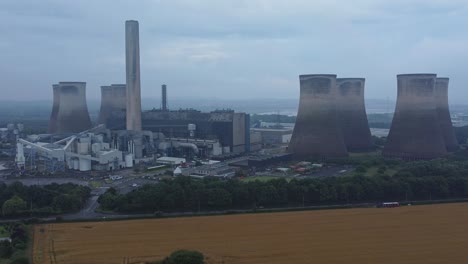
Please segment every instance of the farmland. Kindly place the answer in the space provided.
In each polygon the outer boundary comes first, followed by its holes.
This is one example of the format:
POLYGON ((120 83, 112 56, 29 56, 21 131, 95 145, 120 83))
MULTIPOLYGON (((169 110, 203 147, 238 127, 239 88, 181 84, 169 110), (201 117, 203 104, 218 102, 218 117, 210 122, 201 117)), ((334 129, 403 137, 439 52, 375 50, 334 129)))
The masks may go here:
POLYGON ((465 263, 468 244, 468 204, 449 204, 444 205, 410 206, 397 208, 379 209, 373 208, 258 214, 251 214, 203 217, 100 222, 67 223, 39 225, 35 226, 33 258, 35 264, 56 263, 137 263, 141 261, 158 260, 178 249, 198 250, 206 255, 209 264, 220 263, 402 263, 465 263))

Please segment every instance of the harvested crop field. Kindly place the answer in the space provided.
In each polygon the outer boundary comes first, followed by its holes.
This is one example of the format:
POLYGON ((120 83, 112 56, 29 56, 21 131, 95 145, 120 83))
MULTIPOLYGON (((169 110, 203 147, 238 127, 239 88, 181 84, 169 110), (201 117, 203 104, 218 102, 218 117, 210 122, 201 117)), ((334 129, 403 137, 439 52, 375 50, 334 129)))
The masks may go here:
POLYGON ((209 263, 282 263, 417 263, 468 263, 468 204, 456 204, 417 206, 379 209, 375 208, 255 214, 184 218, 54 224, 35 226, 33 259, 35 264, 66 263, 86 264, 99 263, 138 263, 142 261, 158 260, 178 249, 186 249, 197 250, 205 254, 209 263))

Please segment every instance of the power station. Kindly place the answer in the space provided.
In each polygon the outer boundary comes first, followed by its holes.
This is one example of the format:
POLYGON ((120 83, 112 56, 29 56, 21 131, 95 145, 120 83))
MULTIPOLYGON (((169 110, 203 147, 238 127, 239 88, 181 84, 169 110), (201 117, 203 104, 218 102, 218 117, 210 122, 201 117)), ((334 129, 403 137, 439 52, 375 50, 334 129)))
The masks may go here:
POLYGON ((364 94, 365 78, 338 78, 336 82, 338 90, 337 95, 338 119, 343 132, 344 140, 348 151, 355 152, 368 151, 372 149, 372 140, 365 107, 364 94))
POLYGON ((450 115, 449 107, 448 102, 448 94, 449 78, 436 78, 436 84, 435 88, 436 98, 437 116, 442 134, 444 139, 447 151, 451 152, 456 150, 458 147, 458 143, 454 132, 450 115))
MULTIPOLYGON (((323 159, 347 157, 349 152, 363 152, 373 149, 371 134, 368 123, 364 98, 365 78, 339 78, 334 74, 317 74, 299 75, 300 93, 298 112, 294 128, 281 130, 279 121, 276 130, 263 133, 250 130, 250 115, 227 109, 203 112, 192 109, 168 109, 168 89, 164 83, 161 87, 161 108, 143 111, 141 107, 140 61, 139 46, 139 25, 137 21, 131 20, 125 22, 126 83, 101 86, 101 107, 96 126, 92 127, 86 101, 86 82, 61 82, 53 85, 53 104, 48 128, 49 133, 26 139, 18 138, 16 162, 19 168, 25 168, 28 164, 33 169, 37 169, 36 162, 40 161, 50 171, 69 169, 84 171, 129 168, 140 162, 148 163, 161 158, 178 161, 187 158, 194 160, 209 159, 215 157, 221 160, 230 160, 253 150, 277 154, 298 159, 318 158, 323 159), (286 151, 291 154, 284 154, 284 148, 269 150, 275 141, 288 146, 286 151), (261 143, 268 148, 262 149, 261 143), (255 147, 251 149, 251 141, 255 147)), ((436 74, 402 74, 397 76, 398 92, 397 103, 391 127, 383 153, 384 157, 407 159, 430 159, 445 156, 447 152, 456 150, 458 146, 453 129, 448 106, 448 78, 437 78, 436 74)))
POLYGON ((430 159, 445 156, 447 152, 443 135, 438 118, 436 103, 436 74, 402 74, 397 76, 398 85, 397 102, 395 112, 392 123, 383 152, 384 157, 400 158, 403 159, 430 159))
POLYGON ((337 93, 336 80, 336 75, 332 74, 312 74, 310 75, 300 75, 300 100, 296 123, 288 149, 295 157, 300 158, 316 157, 323 158, 344 157, 348 156, 342 130, 339 123, 336 102, 337 93))
POLYGON ((86 97, 86 82, 61 82, 53 85, 53 106, 49 126, 49 133, 77 133, 91 128, 91 122, 87 106, 86 97))
POLYGON ((98 119, 98 124, 107 124, 109 119, 114 115, 121 113, 127 114, 126 113, 127 100, 126 93, 126 84, 113 84, 109 86, 101 86, 101 104, 100 111, 98 119))

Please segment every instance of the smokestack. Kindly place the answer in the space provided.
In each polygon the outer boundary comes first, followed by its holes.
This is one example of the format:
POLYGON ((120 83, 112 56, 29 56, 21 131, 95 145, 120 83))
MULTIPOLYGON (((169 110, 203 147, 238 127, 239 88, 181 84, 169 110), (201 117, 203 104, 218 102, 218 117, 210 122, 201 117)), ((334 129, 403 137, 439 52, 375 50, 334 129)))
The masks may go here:
POLYGON ((165 84, 163 84, 162 87, 162 111, 167 111, 167 88, 165 84))
POLYGON ((110 86, 101 86, 101 103, 100 112, 98 120, 98 124, 107 124, 108 118, 110 118, 114 112, 119 112, 126 111, 126 84, 113 84, 110 86))
POLYGON ((141 131, 141 99, 140 76, 140 66, 139 43, 139 26, 138 21, 130 20, 126 22, 126 79, 127 99, 126 106, 127 112, 126 116, 127 130, 141 131))
POLYGON ((448 102, 448 94, 449 78, 437 78, 436 81, 435 91, 436 95, 436 99, 437 115, 441 131, 444 138, 445 143, 447 151, 455 151, 458 147, 458 143, 456 139, 451 120, 448 102))
POLYGON ((49 133, 76 133, 92 128, 86 101, 86 82, 60 82, 59 84, 53 85, 54 96, 54 100, 49 127, 49 133))
POLYGON ((337 97, 338 119, 342 128, 345 143, 348 151, 354 152, 369 151, 372 147, 371 133, 369 127, 366 113, 364 97, 365 78, 338 78, 337 83, 338 93, 337 97))
POLYGON ((337 93, 336 80, 336 75, 326 74, 319 74, 315 75, 300 75, 300 100, 297 118, 292 137, 289 146, 289 151, 297 158, 319 157, 321 158, 342 157, 348 156, 341 128, 339 125, 336 106, 336 97, 337 93))
POLYGON ((437 117, 435 92, 436 74, 403 74, 397 76, 398 82, 398 92, 396 108, 391 127, 383 153, 387 157, 393 157, 405 159, 431 159, 447 155, 444 139, 442 135, 437 117))

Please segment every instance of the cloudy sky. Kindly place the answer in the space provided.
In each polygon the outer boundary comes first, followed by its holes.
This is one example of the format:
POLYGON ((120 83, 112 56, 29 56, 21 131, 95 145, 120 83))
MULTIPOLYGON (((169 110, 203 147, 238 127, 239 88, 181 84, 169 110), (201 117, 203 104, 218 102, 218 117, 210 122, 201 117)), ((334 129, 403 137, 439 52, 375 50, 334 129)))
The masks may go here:
POLYGON ((52 100, 51 84, 60 81, 87 81, 88 99, 100 99, 100 85, 125 82, 124 20, 133 19, 140 21, 140 40, 142 97, 159 97, 161 83, 167 83, 172 97, 217 98, 298 98, 298 74, 335 73, 342 77, 366 77, 366 98, 396 99, 396 73, 433 72, 451 78, 450 101, 462 104, 468 97, 468 18, 468 0, 242 0, 83 0, 77 1, 55 0, 0 0, 0 58, 1 100, 52 100))

